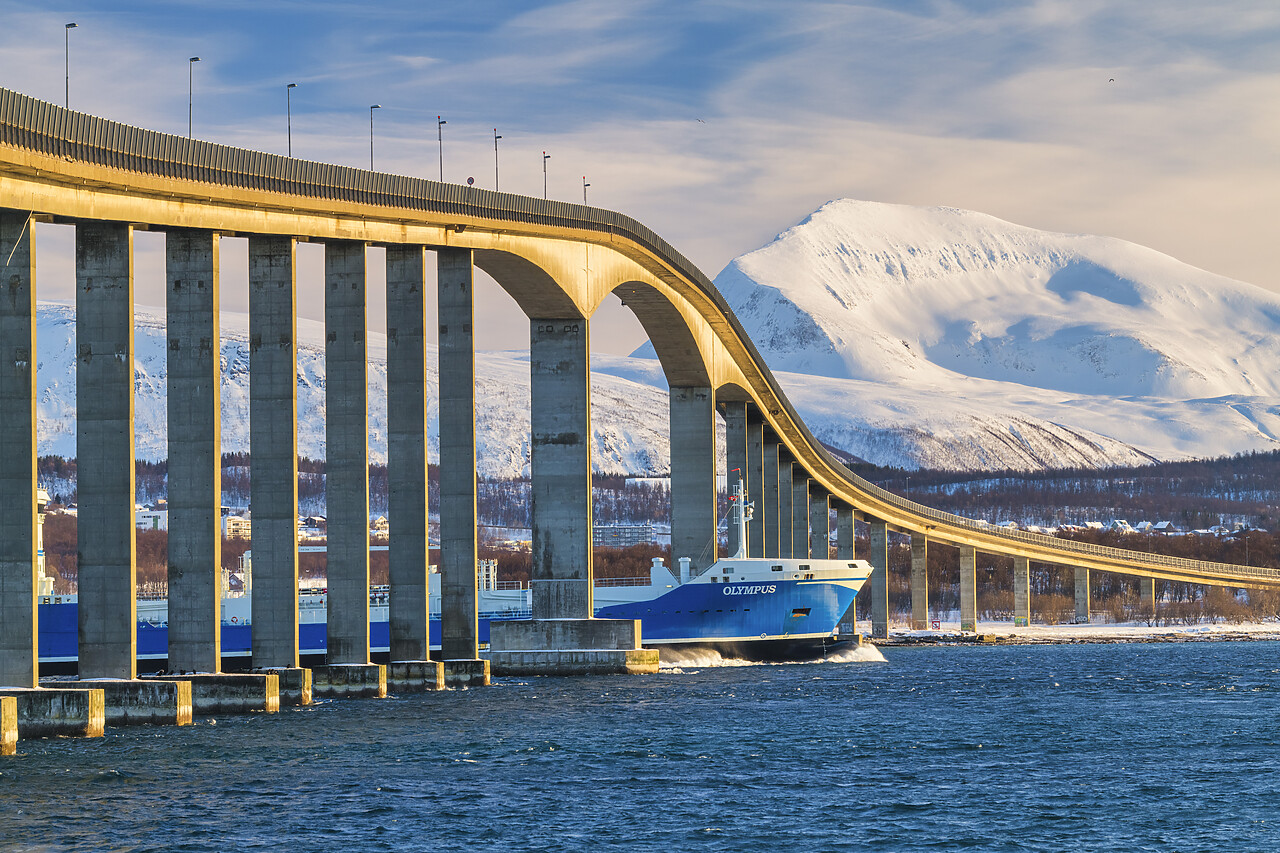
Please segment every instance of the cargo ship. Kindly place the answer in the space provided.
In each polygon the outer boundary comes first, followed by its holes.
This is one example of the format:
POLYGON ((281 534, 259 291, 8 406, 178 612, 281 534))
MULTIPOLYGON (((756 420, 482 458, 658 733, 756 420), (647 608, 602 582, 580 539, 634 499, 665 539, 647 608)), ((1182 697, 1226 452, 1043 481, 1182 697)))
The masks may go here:
MULTIPOLYGON (((594 586, 594 606, 597 617, 641 619, 643 645, 660 649, 712 649, 725 656, 757 660, 800 660, 829 653, 853 639, 839 632, 840 623, 872 568, 866 561, 810 558, 750 558, 741 545, 735 555, 718 560, 698 576, 691 576, 689 557, 681 558, 675 573, 659 558, 654 559, 648 578, 598 579, 594 586)), ((77 595, 54 595, 48 581, 39 597, 39 656, 43 664, 70 664, 77 660, 77 595)), ((486 647, 491 622, 532 618, 529 588, 517 582, 499 582, 494 564, 481 560, 478 575, 479 643, 486 647)), ((224 579, 221 636, 223 658, 249 658, 252 626, 251 551, 242 560, 244 587, 232 591, 224 579)), ((305 587, 299 589, 299 650, 304 659, 321 660, 326 651, 327 589, 305 587)), ((167 599, 138 599, 137 653, 139 661, 163 662, 167 657, 168 623, 167 599)), ((389 653, 388 586, 370 587, 370 648, 375 657, 389 653)), ((440 641, 440 576, 433 566, 429 575, 430 644, 436 650, 440 641)), ((747 522, 752 512, 739 481, 731 502, 732 522, 738 527, 738 543, 746 543, 747 522)))

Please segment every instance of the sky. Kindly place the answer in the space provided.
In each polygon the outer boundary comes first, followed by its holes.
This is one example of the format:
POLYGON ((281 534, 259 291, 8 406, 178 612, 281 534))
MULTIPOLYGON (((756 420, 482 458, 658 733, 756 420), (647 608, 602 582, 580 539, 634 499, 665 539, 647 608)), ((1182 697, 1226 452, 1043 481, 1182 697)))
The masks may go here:
MULTIPOLYGON (((820 2, 816 0, 587 0, 459 3, 244 0, 38 4, 0 0, 0 85, 60 104, 66 96, 63 63, 69 60, 71 107, 173 134, 187 132, 189 71, 195 136, 281 154, 287 150, 286 83, 296 82, 291 105, 294 156, 360 167, 369 165, 369 106, 376 103, 375 151, 378 170, 438 179, 437 115, 442 117, 444 180, 494 186, 494 127, 499 134, 499 178, 502 190, 542 195, 544 152, 549 197, 581 202, 585 175, 590 203, 629 214, 654 229, 712 277, 734 257, 762 245, 832 198, 962 207, 1046 230, 1114 236, 1140 243, 1203 268, 1280 292, 1280 248, 1274 214, 1280 177, 1280 5, 1270 0, 1071 2, 820 2)), ((527 320, 495 284, 478 285, 478 347, 503 350, 527 342, 527 320)), ((38 233, 40 298, 72 299, 69 228, 43 225, 38 233)), ((592 321, 593 350, 625 354, 645 335, 624 307, 607 303, 592 321)), ((163 303, 162 236, 138 237, 138 302, 163 303)), ((224 249, 224 307, 244 311, 243 240, 228 240, 224 249)), ((299 260, 304 316, 320 317, 320 246, 304 246, 299 260)), ((375 260, 371 284, 371 326, 383 323, 375 260)))

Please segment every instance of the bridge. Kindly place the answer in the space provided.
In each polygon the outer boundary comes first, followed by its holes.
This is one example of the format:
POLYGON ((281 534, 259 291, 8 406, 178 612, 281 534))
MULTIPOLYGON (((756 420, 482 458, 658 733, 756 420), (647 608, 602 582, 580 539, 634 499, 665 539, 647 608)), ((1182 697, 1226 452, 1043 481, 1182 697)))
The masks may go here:
POLYGON ((617 294, 648 333, 670 387, 672 549, 701 572, 716 559, 716 413, 726 421, 728 468, 742 470, 757 511, 746 533, 750 557, 826 555, 834 516, 837 557, 853 558, 855 520, 869 523, 873 635, 888 633, 888 532, 911 535, 912 624, 925 626, 925 560, 930 542, 958 548, 962 628, 977 626, 976 553, 1014 557, 1015 620, 1030 620, 1030 563, 1074 568, 1078 618, 1088 619, 1090 572, 1137 575, 1149 603, 1155 578, 1240 588, 1280 586, 1280 570, 1190 560, 1104 547, 990 526, 906 500, 851 474, 807 429, 722 296, 703 273, 654 232, 627 216, 602 209, 276 156, 125 126, 0 89, 0 257, 4 257, 0 371, 0 507, 0 684, 36 685, 35 616, 35 247, 31 222, 70 223, 76 228, 80 677, 134 679, 133 233, 141 229, 167 234, 170 663, 175 670, 219 671, 219 236, 248 237, 254 664, 285 669, 298 668, 296 497, 296 248, 299 240, 324 244, 329 552, 329 663, 368 666, 366 247, 386 247, 390 502, 391 660, 427 660, 425 310, 428 264, 436 263, 438 288, 442 616, 442 656, 451 678, 486 677, 477 636, 473 277, 477 267, 495 278, 530 319, 533 622, 494 628, 493 661, 517 670, 547 649, 599 650, 595 664, 629 672, 656 666, 631 621, 593 619, 589 322, 606 295, 617 294))

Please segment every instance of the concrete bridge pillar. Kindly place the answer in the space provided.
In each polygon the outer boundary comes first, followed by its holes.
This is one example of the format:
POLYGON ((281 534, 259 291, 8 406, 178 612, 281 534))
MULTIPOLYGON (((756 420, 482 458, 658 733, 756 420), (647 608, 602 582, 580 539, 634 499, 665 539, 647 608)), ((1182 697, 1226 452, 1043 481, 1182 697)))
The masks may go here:
POLYGON ((764 514, 764 454, 765 450, 764 425, 757 410, 753 404, 747 404, 746 440, 747 462, 746 480, 747 500, 754 505, 753 517, 747 522, 748 534, 748 557, 759 559, 765 557, 764 514))
POLYGON ((852 506, 842 503, 836 503, 836 558, 842 560, 855 560, 854 533, 854 514, 852 506))
POLYGON ((1013 570, 1014 594, 1014 627, 1026 627, 1030 625, 1030 575, 1029 570, 1030 562, 1029 558, 1021 556, 1015 556, 1013 570))
MULTIPOLYGON (((490 627, 490 657, 494 672, 502 675, 624 673, 657 672, 658 651, 641 647, 641 622, 636 619, 593 619, 590 379, 589 328, 585 317, 531 319, 531 396, 532 564, 532 620, 494 622, 490 627)), ((715 459, 711 457, 708 476, 679 479, 680 468, 700 466, 705 476, 709 467, 705 461, 680 456, 686 442, 700 444, 713 435, 714 401, 709 389, 672 389, 673 511, 678 518, 677 495, 688 500, 683 509, 695 516, 709 504, 712 536, 715 522, 715 459)), ((691 543, 696 524, 683 528, 683 543, 691 543)), ((693 549, 675 554, 699 556, 693 549)), ((713 542, 710 559, 716 556, 713 542)))
POLYGON ((533 619, 589 619, 593 616, 591 449, 589 325, 584 317, 531 319, 530 341, 531 395, 530 463, 532 498, 532 558, 531 581, 533 619))
POLYGON ((79 594, 78 617, 80 678, 134 679, 136 663, 134 401, 133 226, 125 224, 95 221, 76 223, 76 348, 79 594))
POLYGON ((808 547, 811 559, 829 559, 830 549, 830 497, 824 489, 811 485, 808 495, 810 541, 808 547))
POLYGON ((793 535, 794 521, 794 472, 795 462, 789 451, 780 446, 779 454, 779 555, 782 559, 798 556, 795 552, 793 535))
MULTIPOLYGON (((751 484, 748 445, 748 429, 747 406, 746 402, 726 401, 718 404, 726 425, 726 448, 727 490, 731 497, 735 493, 739 476, 749 495, 751 484)), ((731 555, 737 553, 739 546, 739 531, 730 514, 730 522, 728 526, 727 552, 731 555)))
POLYGON ((298 627, 297 474, 296 238, 291 237, 250 235, 248 249, 250 365, 251 529, 253 591, 251 607, 253 664, 257 667, 297 668, 299 664, 298 627))
POLYGON ((37 610, 38 573, 37 540, 36 417, 35 400, 36 316, 35 243, 27 212, 0 210, 0 412, 4 412, 4 428, 0 430, 0 651, 0 686, 31 688, 38 687, 37 610))
POLYGON ((792 553, 795 558, 808 559, 810 555, 809 479, 805 470, 798 464, 793 464, 792 469, 792 553))
POLYGON ((216 231, 179 229, 166 233, 167 325, 168 487, 168 661, 171 671, 217 673, 221 666, 221 473, 220 430, 220 330, 219 326, 220 238, 216 231))
POLYGON ((1139 611, 1141 618, 1148 619, 1153 618, 1155 614, 1155 579, 1150 577, 1139 578, 1140 582, 1140 604, 1139 611))
POLYGON ((717 559, 717 506, 714 390, 709 387, 671 387, 670 392, 672 559, 691 557, 691 576, 697 576, 717 559))
POLYGON ((872 567, 869 583, 871 600, 872 638, 888 638, 888 528, 886 523, 877 519, 868 519, 870 526, 870 548, 869 561, 872 567))
POLYGON ((452 677, 450 667, 462 667, 461 661, 478 661, 476 458, 475 441, 474 272, 472 251, 467 249, 441 248, 437 250, 438 277, 439 349, 440 516, 441 566, 441 657, 446 663, 446 681, 452 677))
POLYGON ((780 473, 780 447, 778 442, 767 437, 763 445, 762 464, 763 486, 763 500, 756 510, 762 521, 765 557, 776 558, 781 557, 780 542, 780 505, 781 499, 779 483, 780 473))
POLYGON ((926 534, 914 532, 911 535, 911 579, 910 583, 912 612, 911 623, 913 630, 924 630, 929 628, 928 578, 927 562, 928 540, 926 534))
POLYGON ((369 664, 369 528, 366 315, 366 246, 363 242, 335 241, 325 244, 326 414, 326 504, 328 513, 327 610, 327 659, 330 664, 369 664))
POLYGON ((976 551, 973 547, 960 545, 958 549, 959 553, 960 593, 960 628, 962 632, 976 632, 977 627, 976 551))
POLYGON ((428 501, 426 361, 425 335, 426 321, 425 295, 426 287, 425 249, 421 246, 391 245, 386 250, 388 433, 389 523, 389 599, 390 661, 395 662, 429 660, 428 539, 428 501))
POLYGON ((1074 570, 1075 602, 1075 623, 1080 624, 1089 623, 1091 614, 1090 573, 1088 569, 1076 566, 1074 570))

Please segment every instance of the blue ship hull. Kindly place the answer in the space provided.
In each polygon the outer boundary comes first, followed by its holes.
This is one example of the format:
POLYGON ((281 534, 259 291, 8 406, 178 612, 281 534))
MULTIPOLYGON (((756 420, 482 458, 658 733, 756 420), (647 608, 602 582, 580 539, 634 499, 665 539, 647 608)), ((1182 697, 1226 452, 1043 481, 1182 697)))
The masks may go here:
MULTIPOLYGON (((772 579, 765 582, 693 583, 676 586, 657 598, 600 607, 596 612, 600 618, 641 619, 643 644, 652 647, 708 647, 732 656, 761 659, 805 657, 832 649, 839 621, 855 600, 856 585, 817 581, 772 579)), ((78 659, 77 602, 41 603, 39 607, 39 657, 43 663, 70 663, 78 659)), ((168 625, 140 621, 137 630, 137 659, 161 661, 167 658, 168 625)), ((251 625, 224 624, 220 627, 223 658, 249 657, 251 647, 251 625)), ((324 655, 328 631, 324 622, 304 622, 299 624, 299 646, 302 656, 324 655)), ((389 652, 389 624, 384 621, 370 622, 371 653, 389 652)), ((480 614, 479 643, 488 644, 490 619, 530 618, 528 613, 480 614)), ((440 618, 433 616, 430 622, 430 644, 440 646, 440 618)))

